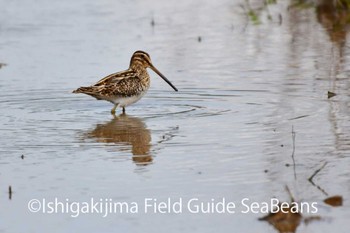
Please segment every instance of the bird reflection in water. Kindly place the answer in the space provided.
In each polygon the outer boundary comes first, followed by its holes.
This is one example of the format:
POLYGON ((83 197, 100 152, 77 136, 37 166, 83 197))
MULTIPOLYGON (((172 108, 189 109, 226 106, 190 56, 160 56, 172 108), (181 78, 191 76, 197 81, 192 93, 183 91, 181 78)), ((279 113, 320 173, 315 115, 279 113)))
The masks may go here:
POLYGON ((83 138, 92 138, 98 142, 105 143, 113 143, 122 146, 117 149, 120 151, 129 151, 131 145, 131 151, 133 155, 132 160, 138 165, 147 165, 151 163, 153 159, 150 153, 151 145, 151 133, 142 120, 136 117, 129 116, 125 114, 121 114, 121 115, 114 117, 114 119, 109 122, 102 124, 98 124, 95 129, 85 134, 83 138))

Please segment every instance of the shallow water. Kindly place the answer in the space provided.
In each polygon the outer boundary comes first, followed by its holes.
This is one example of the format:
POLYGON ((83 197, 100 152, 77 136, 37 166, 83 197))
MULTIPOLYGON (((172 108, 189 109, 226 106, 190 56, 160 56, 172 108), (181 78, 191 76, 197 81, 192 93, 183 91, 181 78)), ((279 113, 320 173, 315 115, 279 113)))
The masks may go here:
MULTIPOLYGON (((0 63, 6 63, 0 70, 1 143, 0 172, 0 232, 164 232, 230 232, 276 232, 271 225, 257 220, 264 213, 206 214, 193 214, 186 212, 179 214, 111 214, 104 218, 100 213, 82 214, 75 218, 67 214, 29 213, 27 206, 29 200, 35 199, 52 201, 56 198, 69 203, 110 198, 116 201, 143 203, 144 199, 149 197, 164 201, 169 197, 175 200, 197 198, 204 201, 225 199, 239 204, 243 197, 261 203, 275 197, 283 201, 289 201, 286 184, 297 200, 320 203, 317 214, 322 220, 299 224, 297 232, 347 232, 350 210, 347 198, 350 194, 350 158, 349 69, 349 47, 346 37, 332 34, 327 27, 327 17, 313 9, 289 9, 289 2, 268 6, 273 20, 267 20, 266 10, 261 12, 261 25, 255 25, 248 19, 241 6, 243 1, 223 1, 204 4, 199 1, 69 1, 49 2, 40 0, 33 3, 15 0, 10 2, 1 1, 0 20, 0 63), (139 49, 149 52, 155 65, 180 91, 175 92, 151 71, 152 85, 147 95, 138 103, 127 108, 127 115, 114 118, 110 115, 111 104, 82 95, 75 95, 70 92, 77 87, 92 84, 107 74, 127 68, 132 53, 139 49), (342 207, 333 208, 321 202, 324 198, 341 194, 345 199, 342 207), (326 166, 314 177, 314 185, 307 179, 327 161, 326 166), (292 127, 296 134, 294 144, 294 165, 292 157, 293 149, 292 127), (327 91, 338 93, 335 97, 327 99, 327 91), (7 192, 9 186, 13 187, 11 201, 7 192)), ((260 5, 258 0, 251 5, 260 5)))

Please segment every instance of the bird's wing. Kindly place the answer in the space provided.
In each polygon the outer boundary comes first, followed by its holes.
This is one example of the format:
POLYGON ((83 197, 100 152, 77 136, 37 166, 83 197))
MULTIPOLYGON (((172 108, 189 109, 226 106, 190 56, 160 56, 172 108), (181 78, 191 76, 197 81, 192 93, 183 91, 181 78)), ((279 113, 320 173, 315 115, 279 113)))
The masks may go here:
POLYGON ((88 92, 83 92, 87 94, 92 95, 96 98, 100 98, 112 96, 131 96, 137 94, 140 90, 140 79, 138 75, 135 71, 129 69, 124 71, 111 74, 105 77, 90 87, 88 87, 92 90, 88 92))
POLYGON ((139 93, 143 87, 140 87, 140 83, 141 81, 137 73, 130 69, 124 71, 111 74, 105 77, 93 85, 88 87, 81 87, 74 91, 74 93, 82 93, 87 94, 96 98, 100 100, 102 99, 110 101, 110 98, 114 96, 132 96, 139 93))
POLYGON ((110 82, 97 86, 98 88, 98 93, 102 96, 132 96, 137 94, 141 92, 142 91, 142 87, 140 84, 141 81, 138 76, 134 75, 136 76, 131 76, 126 78, 120 79, 116 82, 110 82))
POLYGON ((95 86, 108 85, 112 84, 116 84, 120 82, 121 80, 130 79, 128 78, 133 78, 137 77, 137 75, 133 70, 129 69, 127 70, 111 74, 103 78, 93 85, 95 86))

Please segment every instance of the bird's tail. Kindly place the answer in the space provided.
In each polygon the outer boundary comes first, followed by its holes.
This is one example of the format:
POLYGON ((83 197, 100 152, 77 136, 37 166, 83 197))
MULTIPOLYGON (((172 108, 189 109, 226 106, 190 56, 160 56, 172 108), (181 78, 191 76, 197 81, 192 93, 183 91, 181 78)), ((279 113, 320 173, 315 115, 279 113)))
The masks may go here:
POLYGON ((89 94, 94 93, 94 87, 90 86, 91 87, 81 87, 73 91, 73 93, 82 93, 89 94))

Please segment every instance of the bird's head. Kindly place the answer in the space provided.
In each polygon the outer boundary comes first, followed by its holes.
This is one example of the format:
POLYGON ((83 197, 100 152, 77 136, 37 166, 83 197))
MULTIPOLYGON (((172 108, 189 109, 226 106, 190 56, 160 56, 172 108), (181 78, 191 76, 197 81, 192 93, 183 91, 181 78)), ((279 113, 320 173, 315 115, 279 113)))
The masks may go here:
POLYGON ((139 50, 133 53, 130 63, 130 67, 132 67, 136 64, 138 63, 139 64, 141 63, 144 68, 150 68, 156 73, 166 82, 176 91, 178 91, 178 89, 157 69, 153 66, 151 59, 148 53, 139 50))
POLYGON ((139 50, 139 51, 134 52, 134 55, 133 53, 130 63, 130 67, 133 64, 137 63, 141 63, 145 68, 151 68, 152 64, 151 59, 148 53, 139 50))

